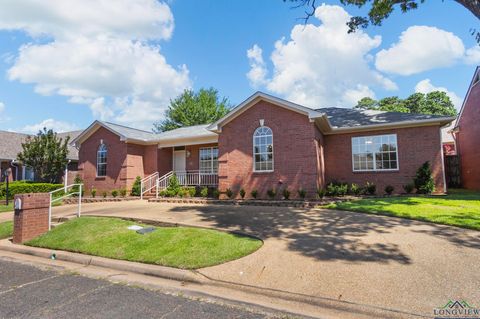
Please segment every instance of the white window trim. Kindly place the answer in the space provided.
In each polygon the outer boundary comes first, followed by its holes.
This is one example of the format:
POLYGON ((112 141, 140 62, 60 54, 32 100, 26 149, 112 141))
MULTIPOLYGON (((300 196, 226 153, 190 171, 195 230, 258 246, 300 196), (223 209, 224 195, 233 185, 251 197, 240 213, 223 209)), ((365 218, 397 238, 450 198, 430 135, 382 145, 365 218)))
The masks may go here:
POLYGON ((275 163, 274 158, 274 146, 273 135, 273 131, 270 127, 266 126, 261 126, 257 128, 256 128, 252 136, 252 152, 253 172, 256 173, 270 173, 274 172, 275 167, 274 164, 275 163), (258 130, 263 127, 268 128, 272 132, 271 137, 272 135, 272 169, 270 170, 256 170, 256 166, 255 157, 256 153, 255 152, 255 135, 257 131, 258 130))
POLYGON ((98 147, 96 153, 96 178, 103 178, 107 177, 107 170, 108 152, 108 148, 105 143, 101 143, 98 147), (106 151, 105 151, 107 154, 105 163, 103 163, 105 166, 105 175, 98 175, 98 169, 99 165, 98 158, 99 160, 98 156, 99 150, 102 145, 104 145, 106 149, 106 151))
POLYGON ((394 172, 399 171, 400 167, 400 162, 398 154, 398 137, 396 133, 392 134, 383 134, 377 135, 359 136, 355 136, 351 138, 350 150, 351 150, 352 171, 355 173, 356 172, 394 172), (355 169, 354 164, 353 142, 353 139, 361 137, 370 138, 381 136, 385 136, 385 135, 389 136, 390 135, 395 135, 396 141, 397 141, 396 146, 396 150, 395 150, 397 161, 397 168, 393 169, 377 169, 376 166, 376 162, 375 158, 376 152, 373 152, 373 158, 374 156, 373 164, 374 168, 372 169, 355 169))
POLYGON ((218 174, 218 146, 213 146, 211 147, 205 147, 199 148, 199 154, 198 152, 199 159, 199 163, 198 170, 200 174, 218 174), (207 150, 205 149, 210 149, 211 154, 213 154, 213 149, 217 149, 217 171, 214 171, 213 166, 214 161, 212 156, 210 160, 211 168, 210 172, 202 172, 201 167, 201 161, 202 163, 201 156, 201 150, 207 150))

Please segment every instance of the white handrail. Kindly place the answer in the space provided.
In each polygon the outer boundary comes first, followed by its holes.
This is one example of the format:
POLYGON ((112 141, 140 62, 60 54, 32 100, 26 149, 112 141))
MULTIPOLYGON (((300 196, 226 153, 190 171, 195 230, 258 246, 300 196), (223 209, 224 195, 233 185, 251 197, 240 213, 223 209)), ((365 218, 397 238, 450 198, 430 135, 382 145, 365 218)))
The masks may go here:
POLYGON ((141 189, 140 196, 142 200, 143 198, 143 194, 144 194, 149 191, 156 187, 158 183, 157 182, 159 174, 160 173, 156 172, 146 177, 141 180, 141 189))
POLYGON ((158 191, 162 190, 167 188, 170 181, 171 177, 175 174, 181 186, 218 186, 218 172, 210 173, 202 172, 198 170, 193 170, 191 171, 180 171, 174 172, 172 171, 159 178, 157 182, 157 198, 158 196, 158 191))
POLYGON ((65 187, 60 188, 56 190, 49 192, 50 199, 49 202, 49 213, 48 226, 48 230, 51 230, 52 205, 52 203, 62 200, 65 198, 70 197, 74 195, 78 195, 79 200, 78 202, 77 213, 77 217, 81 217, 81 212, 82 192, 83 184, 72 184, 65 187), (58 192, 62 191, 67 192, 65 191, 69 189, 74 187, 78 187, 80 189, 76 192, 66 193, 66 194, 60 197, 53 199, 52 200, 52 195, 58 192))

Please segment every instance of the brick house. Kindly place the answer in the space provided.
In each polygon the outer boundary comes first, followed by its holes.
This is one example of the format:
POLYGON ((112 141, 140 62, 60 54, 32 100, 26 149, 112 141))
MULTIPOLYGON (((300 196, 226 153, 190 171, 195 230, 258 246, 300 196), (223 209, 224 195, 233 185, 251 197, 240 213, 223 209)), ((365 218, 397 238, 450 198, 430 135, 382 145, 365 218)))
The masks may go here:
POLYGON ((182 185, 201 185, 218 187, 222 193, 229 187, 237 194, 240 188, 244 188, 248 197, 252 189, 257 189, 260 197, 265 197, 268 189, 275 188, 280 197, 282 188, 288 187, 295 197, 298 189, 304 189, 311 198, 318 188, 322 188, 332 181, 364 184, 368 181, 375 183, 380 194, 386 185, 394 186, 396 192, 402 192, 402 186, 412 181, 418 167, 425 161, 430 161, 437 192, 446 191, 441 142, 441 128, 453 121, 452 117, 338 108, 311 109, 261 92, 257 92, 232 110, 223 118, 212 124, 186 127, 158 134, 105 122, 96 121, 73 141, 79 149, 79 169, 87 189, 108 190, 115 188, 131 188, 136 176, 143 177, 143 190, 165 188, 174 171, 182 185))
POLYGON ((460 156, 460 160, 461 182, 463 187, 469 189, 480 190, 480 151, 478 147, 480 143, 480 68, 477 66, 465 98, 453 132, 456 140, 457 151, 460 156))
MULTIPOLYGON (((30 181, 34 180, 34 173, 32 169, 23 165, 17 159, 17 155, 23 150, 22 145, 30 135, 21 133, 6 131, 0 131, 0 182, 4 182, 6 180, 5 171, 9 170, 9 181, 26 180, 30 181)), ((68 181, 72 182, 77 173, 78 157, 78 150, 72 145, 68 145, 68 154, 67 158, 69 162, 67 166, 68 181)), ((57 133, 57 137, 64 139, 69 136, 71 142, 83 131, 70 131, 72 132, 57 133)))

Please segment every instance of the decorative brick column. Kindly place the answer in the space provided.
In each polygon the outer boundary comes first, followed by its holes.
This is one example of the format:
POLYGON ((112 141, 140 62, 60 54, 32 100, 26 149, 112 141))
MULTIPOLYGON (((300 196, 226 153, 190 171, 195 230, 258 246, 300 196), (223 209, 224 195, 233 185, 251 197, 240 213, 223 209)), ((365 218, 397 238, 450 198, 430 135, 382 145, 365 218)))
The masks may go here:
POLYGON ((49 205, 50 197, 48 193, 30 193, 26 194, 21 194, 15 195, 15 204, 20 200, 21 202, 21 209, 15 209, 14 216, 14 224, 13 243, 19 244, 34 238, 48 231, 49 223, 49 205))

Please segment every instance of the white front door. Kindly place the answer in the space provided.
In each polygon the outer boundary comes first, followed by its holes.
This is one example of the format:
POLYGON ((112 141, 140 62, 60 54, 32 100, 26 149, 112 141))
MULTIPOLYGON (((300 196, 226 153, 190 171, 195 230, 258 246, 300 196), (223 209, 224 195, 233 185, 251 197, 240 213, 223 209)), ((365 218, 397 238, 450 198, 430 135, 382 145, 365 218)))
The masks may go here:
POLYGON ((186 151, 184 150, 180 150, 178 151, 174 151, 173 168, 174 172, 185 172, 186 168, 186 151))

